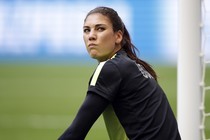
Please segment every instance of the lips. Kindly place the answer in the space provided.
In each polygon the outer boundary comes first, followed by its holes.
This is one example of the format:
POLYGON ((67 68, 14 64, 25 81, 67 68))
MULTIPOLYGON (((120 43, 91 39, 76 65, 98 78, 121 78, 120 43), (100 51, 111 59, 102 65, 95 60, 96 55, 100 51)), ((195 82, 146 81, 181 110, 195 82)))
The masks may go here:
POLYGON ((92 43, 88 45, 88 48, 92 48, 96 46, 96 44, 92 43))

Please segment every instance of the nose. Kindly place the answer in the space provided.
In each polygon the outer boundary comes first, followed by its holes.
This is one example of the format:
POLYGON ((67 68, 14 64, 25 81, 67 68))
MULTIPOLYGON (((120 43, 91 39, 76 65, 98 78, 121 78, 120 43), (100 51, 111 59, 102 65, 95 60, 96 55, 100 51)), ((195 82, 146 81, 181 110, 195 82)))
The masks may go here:
POLYGON ((92 29, 89 34, 88 38, 91 42, 91 40, 95 40, 96 39, 96 35, 94 31, 92 29))

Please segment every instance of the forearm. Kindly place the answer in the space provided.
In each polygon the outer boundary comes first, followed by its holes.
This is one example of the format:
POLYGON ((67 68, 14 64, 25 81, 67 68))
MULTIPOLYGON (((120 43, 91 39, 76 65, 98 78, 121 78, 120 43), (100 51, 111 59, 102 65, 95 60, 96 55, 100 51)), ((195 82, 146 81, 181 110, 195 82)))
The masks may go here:
POLYGON ((94 94, 88 93, 85 99, 76 116, 69 128, 60 136, 59 140, 83 140, 92 126, 93 124, 102 113, 105 109, 109 103, 106 99, 98 95, 94 94))

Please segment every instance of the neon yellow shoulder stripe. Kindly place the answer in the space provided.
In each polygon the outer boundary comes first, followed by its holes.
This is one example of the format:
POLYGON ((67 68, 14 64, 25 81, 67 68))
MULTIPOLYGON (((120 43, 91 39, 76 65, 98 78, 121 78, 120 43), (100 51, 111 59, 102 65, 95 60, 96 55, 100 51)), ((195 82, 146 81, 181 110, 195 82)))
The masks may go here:
MULTIPOLYGON (((107 61, 103 61, 105 62, 100 62, 94 74, 90 84, 91 86, 95 86, 96 83, 101 70, 104 65, 107 61)), ((113 55, 111 59, 115 58, 116 54, 114 55, 113 55)))
POLYGON ((101 69, 102 69, 104 65, 107 61, 103 61, 105 62, 100 62, 93 76, 90 84, 91 86, 95 86, 96 83, 99 75, 101 71, 101 69))

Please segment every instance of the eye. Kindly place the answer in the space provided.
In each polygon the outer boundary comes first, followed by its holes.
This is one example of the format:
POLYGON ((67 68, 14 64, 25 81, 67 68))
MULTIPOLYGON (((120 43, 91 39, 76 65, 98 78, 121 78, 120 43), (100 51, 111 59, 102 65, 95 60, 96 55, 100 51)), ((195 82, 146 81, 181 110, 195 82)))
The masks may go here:
POLYGON ((103 27, 98 27, 97 30, 101 32, 105 30, 105 28, 103 27))
POLYGON ((90 32, 90 29, 86 28, 85 29, 84 27, 83 32, 86 33, 90 32))

